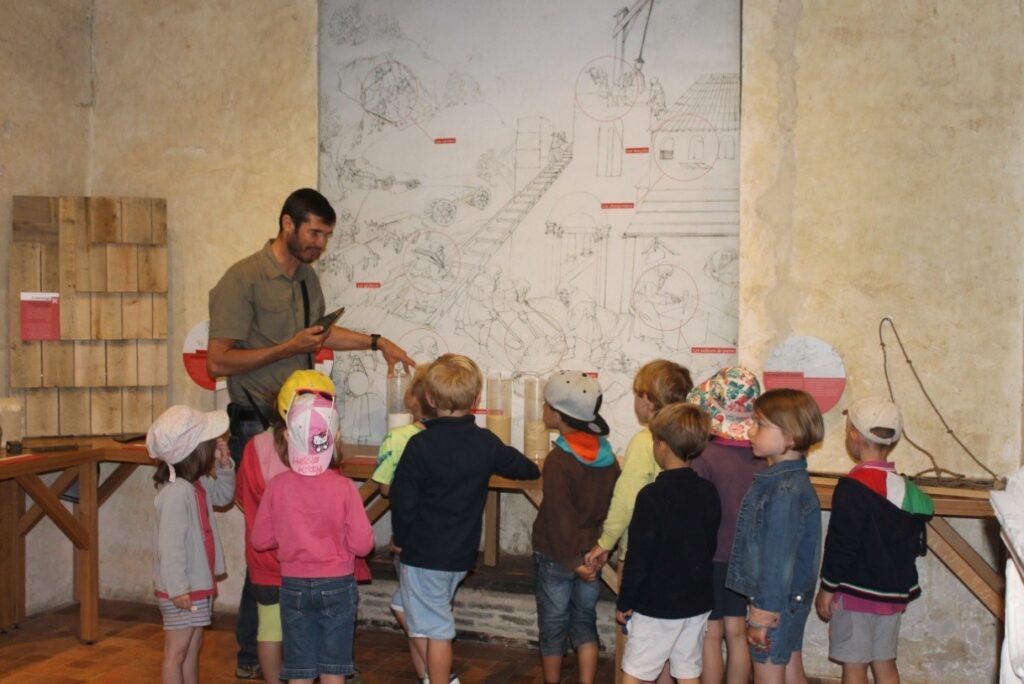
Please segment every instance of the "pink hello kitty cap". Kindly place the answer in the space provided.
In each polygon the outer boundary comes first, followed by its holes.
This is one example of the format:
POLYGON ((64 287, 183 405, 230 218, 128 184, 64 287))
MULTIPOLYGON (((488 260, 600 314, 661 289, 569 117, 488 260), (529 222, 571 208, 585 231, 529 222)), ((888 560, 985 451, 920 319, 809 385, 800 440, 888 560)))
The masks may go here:
POLYGON ((327 470, 335 453, 335 438, 339 428, 339 416, 332 402, 320 393, 297 395, 288 410, 287 427, 289 465, 294 472, 306 476, 314 476, 319 475, 327 470))

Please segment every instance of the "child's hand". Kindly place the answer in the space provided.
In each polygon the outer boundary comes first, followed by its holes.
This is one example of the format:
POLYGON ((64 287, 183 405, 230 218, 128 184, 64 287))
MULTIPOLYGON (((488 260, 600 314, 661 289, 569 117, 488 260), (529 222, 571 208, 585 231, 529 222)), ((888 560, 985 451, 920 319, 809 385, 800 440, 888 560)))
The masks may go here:
POLYGON ((389 543, 389 549, 392 554, 396 555, 400 555, 402 549, 394 544, 392 539, 389 543))
POLYGON ((815 609, 820 619, 825 622, 829 622, 833 613, 833 607, 834 593, 820 589, 815 600, 815 609))
POLYGON ((769 648, 768 628, 763 626, 748 625, 746 633, 748 644, 756 648, 763 650, 769 648))
POLYGON ((591 582, 596 580, 598 571, 585 563, 577 567, 574 570, 577 576, 585 582, 591 582))
POLYGON ((622 611, 617 610, 615 614, 615 618, 617 623, 624 626, 631 616, 633 612, 632 610, 622 611))
POLYGON ((606 563, 610 552, 606 550, 599 545, 595 545, 584 557, 585 564, 591 568, 595 573, 603 567, 606 563))
POLYGON ((192 604, 190 596, 187 594, 182 595, 171 598, 172 603, 178 608, 182 610, 192 610, 192 604))

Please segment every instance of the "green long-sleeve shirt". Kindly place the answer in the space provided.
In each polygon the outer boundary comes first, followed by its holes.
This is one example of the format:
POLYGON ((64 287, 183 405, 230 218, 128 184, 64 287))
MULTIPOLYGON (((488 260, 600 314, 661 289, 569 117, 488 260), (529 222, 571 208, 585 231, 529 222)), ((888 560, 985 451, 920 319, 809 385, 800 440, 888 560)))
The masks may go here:
POLYGON ((618 541, 620 545, 620 557, 625 558, 628 541, 626 533, 632 516, 637 494, 643 487, 652 482, 661 471, 654 458, 652 432, 645 426, 631 439, 627 448, 622 472, 617 481, 598 545, 605 550, 612 550, 618 541))

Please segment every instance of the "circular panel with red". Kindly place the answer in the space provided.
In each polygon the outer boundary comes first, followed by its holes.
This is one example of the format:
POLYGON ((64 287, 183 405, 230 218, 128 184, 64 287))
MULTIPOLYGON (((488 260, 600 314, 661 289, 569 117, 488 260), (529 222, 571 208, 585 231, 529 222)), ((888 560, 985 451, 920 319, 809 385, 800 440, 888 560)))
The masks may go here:
POLYGON ((815 399, 822 413, 829 411, 837 404, 844 391, 846 383, 845 366, 837 351, 829 344, 818 338, 810 336, 794 336, 783 341, 772 350, 764 366, 763 383, 765 390, 780 388, 791 388, 806 391, 815 399))

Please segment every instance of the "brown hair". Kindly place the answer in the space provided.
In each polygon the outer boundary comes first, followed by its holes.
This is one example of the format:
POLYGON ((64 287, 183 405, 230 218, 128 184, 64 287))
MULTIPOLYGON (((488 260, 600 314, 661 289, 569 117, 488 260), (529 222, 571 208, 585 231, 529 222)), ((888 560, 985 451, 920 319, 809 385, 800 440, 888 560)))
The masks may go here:
POLYGON ((467 356, 449 353, 441 356, 431 364, 425 375, 425 392, 429 394, 433 401, 433 408, 440 410, 459 411, 471 409, 474 405, 481 392, 483 384, 483 376, 476 363, 467 356))
POLYGON ((794 441, 792 449, 805 455, 812 446, 822 441, 824 437, 824 423, 819 407, 813 398, 806 392, 794 389, 782 388, 767 391, 755 400, 752 408, 755 413, 778 427, 794 441))
POLYGON ((635 375, 632 390, 636 394, 647 398, 653 405, 655 412, 663 407, 673 403, 685 401, 688 393, 693 387, 693 383, 690 373, 687 368, 674 362, 663 359, 657 359, 644 364, 635 375))
POLYGON ((707 413, 697 406, 683 402, 677 402, 664 407, 651 420, 649 428, 655 440, 665 442, 674 454, 687 463, 699 456, 703 451, 709 438, 710 419, 707 413))
MULTIPOLYGON (((273 438, 275 449, 280 460, 285 466, 290 468, 290 463, 288 455, 288 445, 287 426, 284 420, 279 417, 276 413, 271 426, 273 434, 273 438)), ((335 435, 334 446, 334 452, 328 468, 334 470, 339 468, 343 455, 340 449, 340 442, 335 435)))
MULTIPOLYGON (((217 438, 201 442, 184 460, 174 464, 176 478, 193 483, 202 476, 210 473, 214 460, 217 438)), ((154 487, 159 487, 169 481, 170 471, 168 464, 161 460, 153 476, 154 487)))

